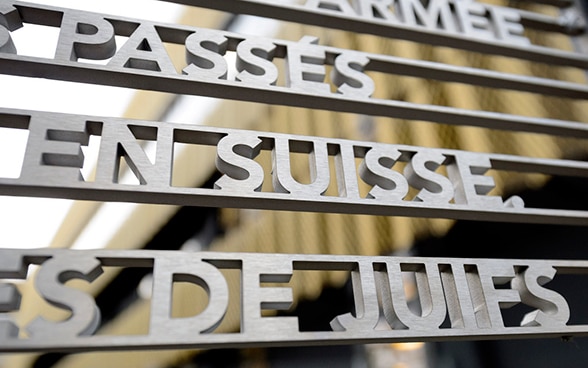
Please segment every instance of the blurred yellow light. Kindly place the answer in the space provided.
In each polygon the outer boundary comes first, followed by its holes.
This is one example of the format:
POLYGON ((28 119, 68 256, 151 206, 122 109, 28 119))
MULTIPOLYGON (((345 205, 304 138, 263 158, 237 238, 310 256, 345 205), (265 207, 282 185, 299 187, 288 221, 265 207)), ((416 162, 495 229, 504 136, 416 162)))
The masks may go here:
POLYGON ((392 349, 399 351, 412 351, 420 349, 424 346, 424 342, 412 342, 410 343, 394 343, 390 344, 392 349))

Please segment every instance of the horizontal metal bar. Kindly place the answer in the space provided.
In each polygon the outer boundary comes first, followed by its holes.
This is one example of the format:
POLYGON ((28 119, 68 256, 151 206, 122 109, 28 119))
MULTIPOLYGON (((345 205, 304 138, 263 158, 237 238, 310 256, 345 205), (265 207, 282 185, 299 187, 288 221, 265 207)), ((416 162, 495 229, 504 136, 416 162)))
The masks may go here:
MULTIPOLYGON (((375 54, 365 53, 371 62, 366 66, 366 70, 431 79, 442 81, 469 84, 492 88, 514 90, 569 98, 582 99, 588 98, 588 85, 522 75, 502 73, 484 69, 465 67, 420 60, 415 60, 375 54)), ((325 46, 327 51, 335 55, 341 50, 325 46)))
MULTIPOLYGON (((545 47, 530 45, 526 46, 514 45, 498 41, 474 39, 465 35, 427 29, 422 27, 413 27, 398 23, 393 23, 375 19, 367 19, 357 16, 349 16, 335 11, 319 9, 310 9, 299 5, 263 0, 230 0, 218 1, 196 0, 162 0, 164 1, 225 11, 233 13, 254 15, 287 21, 332 28, 405 40, 440 46, 445 46, 479 53, 500 55, 538 62, 588 69, 588 56, 545 47)), ((523 18, 532 26, 541 22, 544 18, 539 16, 531 16, 531 14, 523 14, 523 18)), ((553 28, 555 22, 542 22, 553 28)))
MULTIPOLYGON (((493 187, 493 178, 474 173, 468 167, 505 170, 588 177, 588 162, 531 158, 450 150, 270 133, 190 126, 178 124, 143 122, 129 120, 48 113, 20 110, 0 109, 0 116, 6 119, 5 126, 12 127, 20 116, 30 117, 28 142, 21 177, 0 179, 0 195, 53 197, 88 200, 247 208, 281 210, 461 219, 492 221, 588 225, 588 211, 533 208, 526 208, 520 198, 502 200, 499 196, 487 196, 468 189, 476 187, 476 181, 483 180, 488 190, 493 187), (248 181, 261 183, 272 175, 273 189, 259 192, 233 176, 244 177, 232 169, 236 164, 234 154, 224 144, 218 159, 225 163, 219 167, 225 178, 217 189, 174 187, 171 180, 173 142, 201 145, 218 145, 227 135, 244 145, 259 141, 263 150, 278 150, 273 156, 275 170, 270 173, 250 172, 248 181), (59 161, 55 164, 44 164, 40 157, 55 156, 62 159, 78 157, 72 154, 64 155, 56 146, 60 139, 52 139, 52 146, 45 148, 47 124, 71 141, 73 136, 80 140, 77 145, 83 144, 84 139, 78 137, 84 131, 102 136, 101 143, 105 150, 122 145, 128 148, 137 145, 136 139, 157 139, 160 160, 154 165, 140 158, 144 154, 140 148, 127 152, 126 159, 132 161, 138 177, 145 178, 142 185, 126 185, 117 183, 117 172, 111 172, 113 156, 106 154, 99 154, 97 180, 88 182, 79 179, 79 174, 70 161, 59 161), (385 193, 363 197, 359 190, 359 178, 377 188, 383 177, 369 166, 367 154, 373 150, 372 157, 397 157, 398 161, 412 162, 415 156, 437 160, 453 172, 441 181, 454 183, 442 190, 442 200, 435 196, 414 200, 407 196, 409 183, 415 183, 398 172, 397 185, 407 191, 387 198, 385 193), (309 148, 315 152, 315 157, 324 157, 315 166, 319 184, 298 184, 290 179, 289 159, 285 152, 310 152, 309 148), (323 195, 330 185, 330 165, 327 155, 340 155, 339 161, 335 163, 338 195, 323 195), (354 165, 357 158, 366 160, 366 168, 358 170, 354 165), (168 135, 174 139, 159 139, 149 135, 156 131, 168 135), (124 133, 129 129, 140 135, 131 139, 124 133), (82 124, 74 133, 67 124, 82 124), (111 133, 104 135, 106 131, 118 132, 119 137, 111 133), (62 169, 68 170, 68 175, 62 174, 62 169)), ((252 157, 247 158, 252 165, 256 165, 252 157)))
POLYGON ((553 17, 530 11, 517 10, 521 17, 521 24, 526 27, 548 32, 557 32, 572 36, 577 36, 586 32, 586 21, 581 17, 568 18, 563 16, 557 17, 553 17))
MULTIPOLYGON (((583 324, 567 324, 571 311, 582 314, 586 307, 576 301, 570 303, 555 289, 537 282, 537 278, 552 280, 560 273, 585 275, 588 269, 587 261, 486 259, 288 254, 158 251, 36 249, 32 250, 0 249, 3 276, 9 278, 28 279, 27 268, 32 263, 38 265, 34 292, 42 299, 60 298, 59 308, 70 308, 76 319, 35 322, 23 326, 9 315, 3 317, 3 325, 7 333, 1 337, 0 352, 66 352, 120 350, 217 348, 259 346, 290 346, 423 341, 488 340, 497 339, 571 337, 588 336, 588 326, 583 324), (126 267, 148 267, 153 270, 152 296, 143 301, 151 306, 146 334, 119 335, 95 334, 100 318, 95 298, 51 275, 58 273, 93 283, 107 266, 126 267), (354 273, 351 291, 356 307, 363 306, 363 316, 334 313, 331 329, 308 332, 300 331, 296 316, 261 316, 261 309, 278 309, 283 307, 263 307, 264 302, 274 302, 284 306, 294 304, 292 287, 288 282, 295 271, 303 272, 309 270, 327 272, 335 270, 354 273), (172 318, 170 310, 174 275, 189 277, 184 282, 197 283, 207 290, 209 308, 192 317, 172 318), (428 288, 419 291, 420 295, 431 300, 431 312, 419 317, 408 310, 406 298, 402 292, 402 271, 413 272, 428 281, 428 288), (542 314, 541 324, 526 323, 522 326, 505 326, 500 310, 500 303, 508 301, 511 305, 529 303, 533 313, 542 314), (233 322, 242 324, 240 330, 227 333, 215 332, 216 326, 226 318, 226 311, 230 304, 240 304, 239 315, 233 322), (240 273, 239 285, 241 292, 231 295, 223 269, 238 269, 240 273), (494 277, 513 280, 497 294, 494 283, 494 277), (480 286, 473 289, 467 277, 476 277, 480 286), (21 328, 28 330, 32 337, 21 337, 18 333, 21 328), (270 288, 260 284, 268 279, 277 284, 270 288), (452 322, 451 327, 439 327, 447 317, 452 322), (474 307, 472 303, 474 293, 481 296, 474 307), (474 312, 488 311, 485 316, 476 318, 474 312), (549 313, 535 300, 549 305, 549 313), (392 323, 391 313, 402 326, 392 323), (450 293, 444 286, 448 283, 453 286, 450 293), (523 295, 532 295, 533 299, 524 299, 523 295), (77 303, 82 295, 84 303, 77 303)), ((5 282, 3 297, 12 314, 20 310, 20 295, 14 285, 5 282)), ((523 323, 534 314, 521 315, 523 323)))
POLYGON ((539 4, 548 5, 560 8, 566 8, 574 5, 574 0, 513 0, 514 3, 519 3, 530 4, 528 3, 534 4, 532 3, 539 4))
MULTIPOLYGON (((411 76, 444 81, 470 84, 493 88, 509 89, 540 94, 545 94, 569 98, 588 99, 588 86, 584 84, 566 82, 550 79, 496 72, 483 69, 455 66, 445 64, 370 53, 360 53, 371 61, 365 66, 365 71, 375 71, 391 74, 411 76)), ((59 23, 63 9, 52 7, 43 7, 45 16, 41 17, 29 13, 36 14, 37 5, 27 6, 22 3, 16 2, 24 21, 39 24, 54 25, 59 23)), ((163 41, 179 43, 183 43, 188 35, 194 32, 197 28, 175 25, 156 25, 163 41)), ((128 36, 141 21, 122 17, 113 17, 102 15, 114 23, 117 34, 128 36)), ((317 45, 327 53, 327 62, 331 63, 336 56, 349 51, 344 49, 317 45)), ((275 53, 283 57, 288 46, 297 43, 279 40, 271 40, 280 50, 275 53)), ((233 33, 218 31, 222 35, 232 40, 230 44, 235 45, 242 40, 249 37, 233 33)))
POLYGON ((243 83, 224 80, 209 81, 192 79, 182 75, 169 75, 159 72, 127 68, 114 68, 106 66, 6 54, 0 54, 0 71, 5 74, 28 77, 38 77, 66 81, 90 83, 113 86, 144 89, 181 94, 196 95, 263 103, 337 111, 415 120, 420 120, 453 125, 473 126, 514 131, 522 131, 579 138, 588 138, 588 124, 561 120, 528 117, 508 114, 470 110, 448 107, 370 98, 366 99, 351 98, 340 94, 322 94, 292 90, 288 88, 276 86, 249 86, 243 83))

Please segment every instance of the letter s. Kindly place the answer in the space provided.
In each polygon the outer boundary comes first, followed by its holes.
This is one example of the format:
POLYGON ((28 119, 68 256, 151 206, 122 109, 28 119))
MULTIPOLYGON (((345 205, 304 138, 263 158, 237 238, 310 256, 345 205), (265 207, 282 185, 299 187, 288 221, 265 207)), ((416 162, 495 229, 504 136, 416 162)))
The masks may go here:
POLYGON ((519 273, 512 281, 512 288, 518 290, 520 294, 522 302, 527 305, 538 308, 538 309, 526 314, 521 322, 521 326, 535 326, 540 325, 546 327, 558 327, 565 326, 570 316, 570 309, 564 297, 555 291, 544 288, 542 285, 552 280, 557 271, 551 266, 547 266, 535 264, 530 266, 523 273, 519 273))
POLYGON ((67 320, 60 322, 51 322, 39 316, 26 327, 32 338, 54 338, 60 335, 75 336, 93 334, 100 322, 100 313, 93 297, 79 290, 73 289, 63 285, 69 280, 77 278, 92 282, 103 272, 100 261, 95 258, 82 255, 75 255, 57 256, 43 263, 35 279, 36 289, 45 300, 54 306, 71 311, 71 315, 67 320))
POLYGON ((401 152, 393 148, 387 149, 383 146, 375 146, 366 153, 364 160, 361 164, 359 170, 360 177, 368 184, 373 186, 372 190, 368 193, 368 198, 372 198, 396 201, 404 198, 408 192, 408 184, 405 178, 398 172, 392 169, 397 160, 402 156, 401 152))
POLYGON ((263 183, 264 177, 263 169, 258 163, 253 160, 260 152, 262 140, 253 135, 241 132, 239 133, 232 133, 222 138, 217 145, 217 149, 216 166, 224 175, 214 183, 216 189, 247 191, 260 191, 263 183))

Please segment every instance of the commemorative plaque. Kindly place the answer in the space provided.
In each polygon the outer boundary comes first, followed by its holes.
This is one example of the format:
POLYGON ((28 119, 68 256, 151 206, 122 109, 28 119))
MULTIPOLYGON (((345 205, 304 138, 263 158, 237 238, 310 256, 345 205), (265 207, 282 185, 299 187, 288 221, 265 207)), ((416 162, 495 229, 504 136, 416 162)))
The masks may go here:
MULTIPOLYGON (((472 259, 228 253, 200 252, 29 250, 0 250, 0 352, 123 350, 343 344, 358 343, 587 336, 588 322, 570 323, 587 306, 572 305, 552 280, 570 276, 580 278, 588 273, 587 261, 472 259), (142 267, 153 273, 147 334, 114 336, 100 334, 101 316, 95 296, 66 283, 72 279, 94 283, 108 267, 142 267), (291 309, 296 302, 289 283, 295 272, 347 272, 353 288, 353 311, 333 316, 328 331, 301 331, 291 309), (48 320, 42 314, 24 322, 15 317, 23 302, 15 280, 34 281, 36 297, 69 315, 61 320, 48 320), (194 316, 179 319, 171 315, 173 286, 177 281, 198 285, 205 291, 204 308, 194 316), (239 305, 239 328, 231 333, 218 331, 230 304, 239 305), (417 287, 416 310, 403 289, 405 274, 413 275, 417 287), (516 325, 506 324, 501 311, 512 306, 521 310, 516 325), (226 270, 239 271, 238 292, 227 281, 226 270)), ((0 178, 0 195, 51 197, 86 200, 397 216, 588 226, 588 209, 534 208, 496 183, 497 172, 587 178, 587 161, 538 158, 309 136, 0 108, 0 128, 27 130, 28 137, 19 177, 0 178), (173 156, 181 145, 212 146, 218 177, 209 189, 173 185, 173 156), (100 138, 94 178, 84 177, 79 170, 88 163, 83 151, 93 137, 100 138), (301 182, 292 172, 292 154, 307 156, 310 182, 301 182), (121 165, 124 160, 138 183, 121 183, 121 165), (146 153, 145 141, 156 147, 152 158, 146 153)), ((391 56, 320 45, 318 38, 307 36, 295 41, 250 36, 226 31, 155 22, 11 0, 0 0, 0 73, 24 77, 34 77, 388 117, 582 139, 588 138, 587 123, 408 102, 381 95, 376 73, 413 77, 585 101, 588 89, 585 84, 391 56), (60 29, 53 58, 20 55, 12 36, 28 23, 60 29), (186 55, 182 64, 172 61, 165 44, 180 46, 186 55)), ((524 29, 546 30, 572 36, 585 32, 585 25, 569 7, 562 18, 464 0, 437 0, 426 3, 416 0, 302 0, 285 2, 261 0, 168 0, 177 3, 319 25, 442 46, 588 70, 587 55, 532 44, 524 29)))

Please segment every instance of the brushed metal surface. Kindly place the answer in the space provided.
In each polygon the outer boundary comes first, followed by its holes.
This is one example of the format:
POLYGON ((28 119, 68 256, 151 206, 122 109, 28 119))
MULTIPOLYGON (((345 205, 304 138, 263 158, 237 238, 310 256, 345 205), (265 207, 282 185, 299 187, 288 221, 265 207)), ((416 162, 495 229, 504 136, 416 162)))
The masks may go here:
POLYGON ((414 216, 493 221, 588 225, 588 211, 544 208, 526 208, 523 200, 516 196, 503 198, 492 191, 498 189, 491 171, 504 170, 522 173, 536 173, 584 178, 588 177, 588 162, 537 158, 338 139, 133 120, 21 110, 0 109, 0 127, 27 129, 29 133, 20 178, 0 178, 0 195, 52 197, 89 200, 225 207, 400 216, 414 216), (174 147, 176 143, 216 147, 216 166, 222 175, 212 189, 174 186, 172 182, 174 147), (82 149, 92 134, 100 137, 95 179, 83 178, 80 171, 85 160, 82 149), (292 152, 307 156, 310 182, 301 182, 292 175, 290 160, 292 152), (119 165, 124 158, 138 181, 138 185, 119 183, 119 165), (141 144, 144 140, 156 143, 155 158, 152 163, 141 144), (271 151, 271 165, 263 165, 255 160, 261 151, 271 151), (363 182, 369 185, 367 193, 362 193, 363 182))
MULTIPOLYGON (((297 42, 261 38, 179 25, 160 24, 122 17, 5 0, 4 7, 17 9, 18 21, 61 27, 54 59, 22 55, 12 52, 10 33, 1 32, 0 73, 19 76, 36 77, 167 92, 327 110, 434 122, 453 125, 463 125, 584 138, 588 138, 588 124, 579 122, 464 109, 436 105, 422 104, 372 97, 372 93, 379 88, 366 72, 372 71, 477 85, 494 88, 508 89, 580 99, 588 97, 588 87, 582 84, 413 60, 322 46, 312 37, 305 37, 297 42), (174 66, 162 43, 169 42, 183 45, 186 49, 187 58, 185 67, 174 66), (221 56, 227 51, 237 51, 236 67, 239 72, 234 80, 226 78, 227 61, 221 56), (327 65, 334 65, 333 85, 327 82, 326 73, 327 65), (286 67, 279 71, 272 62, 272 58, 284 58, 286 67), (74 32, 76 25, 96 28, 95 34, 88 31, 74 32), (107 61, 106 65, 83 62, 80 57, 107 61), (284 73, 285 85, 275 85, 277 72, 284 73), (128 36, 128 40, 121 45, 116 45, 115 35, 128 36)), ((15 11, 4 10, 4 23, 10 22, 12 28, 17 28, 19 23, 10 17, 15 11)), ((577 57, 588 60, 584 54, 577 57)))
MULTIPOLYGON (((34 277, 38 292, 43 299, 57 307, 71 312, 71 317, 60 320, 36 320, 23 326, 7 311, 19 310, 16 293, 0 293, 0 305, 11 306, 0 311, 0 352, 120 350, 262 346, 310 345, 475 339, 532 338, 584 336, 588 335, 588 325, 568 325, 571 307, 564 297, 547 282, 560 275, 587 275, 588 261, 429 258, 415 257, 373 257, 363 256, 238 253, 95 250, 80 251, 57 249, 20 250, 0 249, 0 277, 7 279, 34 277), (154 278, 149 327, 147 334, 113 336, 96 333, 98 326, 96 307, 93 297, 65 282, 71 279, 95 280, 105 267, 145 267, 152 269, 154 278), (275 311, 289 309, 294 301, 290 280, 295 271, 347 271, 352 279, 355 311, 336 316, 331 322, 332 330, 307 332, 299 330, 297 316, 262 315, 262 310, 275 311), (201 286, 207 293, 206 309, 191 317, 172 317, 170 309, 173 282, 187 282, 201 286), (229 303, 240 303, 240 330, 228 333, 214 331, 223 318, 229 303), (532 308, 528 312, 522 312, 520 325, 505 325, 500 310, 522 303, 532 308), (403 287, 406 274, 414 274, 418 295, 416 302, 421 308, 411 309, 403 287), (229 295, 223 270, 240 270, 240 293, 229 295), (31 264, 39 265, 38 272, 22 272, 31 264), (442 324, 447 317, 450 323, 442 324)), ((13 280, 2 280, 0 291, 11 288, 13 280)), ((573 306, 584 310, 586 306, 573 306)))

